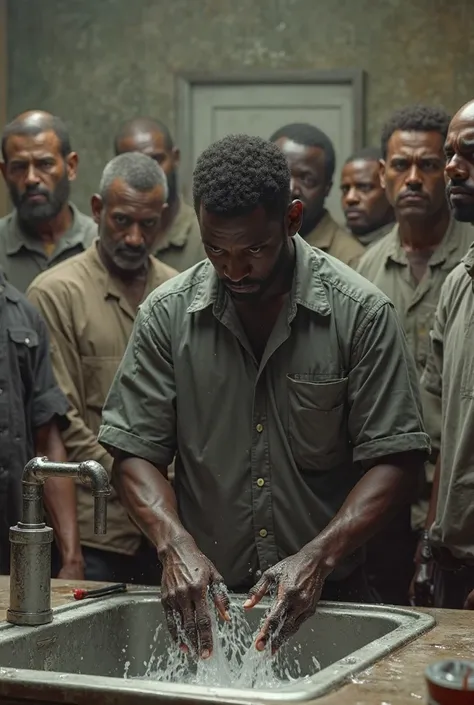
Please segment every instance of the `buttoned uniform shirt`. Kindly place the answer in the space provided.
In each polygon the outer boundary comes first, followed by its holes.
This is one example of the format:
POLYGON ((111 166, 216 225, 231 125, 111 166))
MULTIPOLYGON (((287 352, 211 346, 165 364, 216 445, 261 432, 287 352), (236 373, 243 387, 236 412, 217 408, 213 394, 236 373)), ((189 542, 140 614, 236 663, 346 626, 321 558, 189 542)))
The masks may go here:
MULTIPOLYGON (((404 327, 410 349, 415 359, 418 374, 420 379, 426 365, 429 348, 429 334, 432 327, 441 289, 448 275, 462 260, 474 238, 474 228, 469 224, 457 222, 453 218, 449 224, 445 236, 428 261, 427 270, 421 281, 417 283, 411 272, 409 261, 400 241, 398 225, 395 225, 389 234, 369 248, 359 262, 358 271, 386 294, 392 301, 404 327)), ((439 399, 429 393, 425 388, 421 393, 426 428, 431 438, 433 449, 440 450, 441 408, 439 399)))
POLYGON ((9 550, 9 527, 21 520, 21 482, 24 466, 35 454, 34 434, 36 430, 56 418, 61 428, 67 425, 65 416, 68 409, 67 400, 56 384, 50 362, 48 333, 45 323, 35 308, 0 274, 0 492, 0 572, 9 572, 8 560, 9 550))
POLYGON ((184 271, 207 257, 202 241, 199 224, 194 209, 187 204, 181 197, 178 213, 168 228, 160 234, 155 256, 167 265, 180 272, 184 271))
POLYGON ((4 273, 9 283, 22 292, 26 292, 29 285, 39 273, 87 249, 97 236, 97 226, 92 219, 79 211, 71 202, 69 206, 73 217, 71 227, 60 239, 51 255, 47 255, 40 240, 36 238, 22 229, 16 210, 0 220, 0 268, 4 273))
MULTIPOLYGON (((70 403, 69 426, 63 437, 69 460, 76 462, 96 459, 110 473, 113 459, 96 440, 100 424, 102 407, 131 333, 136 313, 124 294, 120 280, 110 274, 102 262, 95 242, 87 251, 70 259, 36 278, 28 289, 28 298, 41 312, 48 326, 51 339, 51 358, 57 381, 70 403)), ((77 489, 79 530, 82 544, 114 552, 133 555, 139 546, 141 539, 141 532, 131 521, 114 491, 108 502, 108 518, 107 535, 101 536, 93 533, 93 499, 89 488, 78 484, 77 489)), ((148 274, 145 291, 145 296, 177 272, 150 256, 148 274)))
POLYGON ((366 248, 371 247, 372 245, 380 240, 392 230, 395 224, 392 222, 369 232, 355 236, 358 241, 366 248))
POLYGON ((320 221, 317 225, 305 238, 306 242, 313 247, 315 247, 335 257, 355 269, 358 262, 365 250, 364 246, 351 234, 346 231, 344 227, 340 225, 336 222, 327 210, 320 221))
MULTIPOLYGON (((340 261, 309 246, 301 237, 295 236, 296 261, 291 292, 281 311, 260 361, 256 360, 231 299, 208 259, 158 288, 141 307, 130 340, 105 404, 99 442, 166 468, 176 452, 175 485, 180 520, 232 588, 249 586, 261 572, 313 540, 333 518, 366 469, 388 454, 417 450, 429 451, 429 440, 423 429, 415 368, 392 303, 377 289, 340 261)), ((364 559, 359 550, 339 565, 329 579, 343 579, 364 559)))
POLYGON ((431 349, 426 368, 422 377, 422 386, 442 401, 442 416, 440 463, 440 480, 435 520, 431 530, 431 540, 435 546, 447 548, 457 558, 469 564, 474 565, 474 504, 473 500, 474 480, 474 248, 472 245, 462 262, 448 276, 442 288, 431 334, 431 349))

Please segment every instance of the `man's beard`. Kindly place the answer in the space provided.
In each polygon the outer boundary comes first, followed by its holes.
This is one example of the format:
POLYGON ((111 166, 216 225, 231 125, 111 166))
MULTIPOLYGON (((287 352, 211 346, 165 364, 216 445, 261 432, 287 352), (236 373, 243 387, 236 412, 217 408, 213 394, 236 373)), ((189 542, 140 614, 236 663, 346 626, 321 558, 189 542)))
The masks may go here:
POLYGON ((61 210, 68 201, 70 193, 70 183, 66 172, 52 192, 41 186, 35 186, 27 187, 24 193, 20 194, 14 185, 9 187, 10 195, 13 204, 17 210, 18 216, 21 222, 31 226, 53 219, 61 210), (44 196, 46 200, 40 203, 29 202, 28 197, 33 195, 44 196))

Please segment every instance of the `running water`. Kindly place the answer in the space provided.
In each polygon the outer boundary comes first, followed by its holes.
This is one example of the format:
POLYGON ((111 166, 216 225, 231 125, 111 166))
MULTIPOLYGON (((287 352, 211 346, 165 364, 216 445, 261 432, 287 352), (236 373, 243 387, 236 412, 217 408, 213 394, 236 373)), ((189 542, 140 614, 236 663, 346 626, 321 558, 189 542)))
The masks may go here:
MULTIPOLYGON (((170 641, 170 647, 165 654, 157 654, 157 646, 154 646, 144 675, 135 678, 162 682, 188 684, 217 687, 229 687, 249 689, 269 689, 280 688, 296 681, 306 680, 309 676, 303 673, 299 660, 302 650, 301 645, 290 647, 286 644, 275 656, 271 655, 270 643, 262 653, 255 648, 255 640, 259 630, 252 631, 241 605, 232 606, 230 612, 231 622, 224 622, 216 617, 215 607, 210 605, 212 623, 213 651, 212 656, 205 660, 197 660, 182 652, 170 641)), ((321 669, 316 658, 312 657, 312 675, 321 669)), ((155 632, 154 641, 156 643, 162 627, 160 624, 155 632)), ((182 632, 180 636, 182 641, 187 642, 182 632)), ((128 678, 128 663, 124 677, 128 678)))

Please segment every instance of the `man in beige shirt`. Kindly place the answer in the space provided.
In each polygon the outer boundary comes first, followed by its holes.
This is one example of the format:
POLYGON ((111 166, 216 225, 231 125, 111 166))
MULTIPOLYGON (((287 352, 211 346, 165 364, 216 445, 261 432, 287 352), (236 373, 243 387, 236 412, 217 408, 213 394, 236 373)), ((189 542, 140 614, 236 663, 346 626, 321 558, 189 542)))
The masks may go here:
MULTIPOLYGON (((150 256, 159 229, 167 195, 166 177, 157 163, 141 154, 135 153, 116 157, 105 167, 98 195, 92 197, 92 211, 99 228, 99 239, 85 252, 38 276, 28 290, 28 297, 43 314, 50 332, 53 368, 58 382, 70 402, 69 427, 63 436, 70 461, 97 460, 110 472, 113 458, 96 442, 102 407, 130 336, 138 306, 148 293, 178 272, 150 256)), ((159 579, 156 556, 149 553, 141 533, 129 519, 115 493, 108 503, 108 529, 105 537, 93 534, 93 503, 89 492, 78 486, 78 520, 85 564, 85 578, 90 579, 125 582, 155 582, 159 579)))
POLYGON ((37 275, 48 268, 84 251, 97 235, 97 227, 93 220, 79 211, 69 200, 71 182, 76 178, 78 155, 72 151, 69 135, 63 122, 58 117, 39 111, 31 111, 20 115, 7 125, 2 135, 2 153, 3 161, 0 165, 15 210, 0 220, 0 268, 10 283, 23 293, 37 275))
POLYGON ((340 186, 341 194, 341 205, 345 215, 347 228, 359 241, 364 247, 368 247, 388 233, 393 227, 395 219, 393 209, 388 200, 380 178, 381 161, 382 154, 380 148, 367 147, 351 155, 346 161, 342 170, 340 186))
POLYGON ((114 142, 115 155, 137 151, 153 158, 161 167, 166 174, 168 185, 168 207, 163 214, 162 223, 155 249, 155 256, 168 265, 179 271, 183 271, 207 257, 203 247, 198 223, 194 209, 185 202, 179 190, 178 171, 180 156, 179 148, 175 146, 173 138, 167 126, 159 120, 140 117, 129 121, 120 127, 114 142))
MULTIPOLYGON (((383 158, 382 180, 389 200, 394 207, 397 222, 390 234, 371 247, 361 259, 358 270, 384 292, 393 302, 403 324, 410 349, 414 357, 420 379, 425 367, 429 345, 429 336, 443 283, 448 275, 460 262, 474 238, 474 230, 470 224, 457 222, 452 218, 445 194, 444 166, 445 160, 443 148, 450 119, 444 111, 430 107, 412 106, 396 112, 385 126, 382 134, 383 158)), ((426 428, 431 437, 433 452, 427 471, 428 484, 412 512, 413 529, 420 530, 424 525, 434 466, 440 445, 441 409, 439 400, 425 389, 421 391, 426 428)), ((399 529, 392 552, 401 560, 403 555, 406 568, 397 572, 398 577, 409 583, 413 569, 410 542, 408 535, 404 537, 399 529)), ((380 569, 383 582, 387 580, 383 562, 387 553, 386 546, 381 548, 380 569)), ((383 542, 388 537, 380 535, 376 541, 383 542)), ((390 579, 389 590, 393 590, 394 582, 390 579)))
POLYGON ((312 125, 295 123, 281 128, 272 135, 270 141, 276 143, 286 156, 291 171, 291 195, 293 199, 299 199, 304 205, 303 220, 299 233, 311 246, 319 248, 354 268, 366 248, 342 226, 337 223, 325 207, 325 202, 332 188, 335 165, 335 154, 333 144, 326 134, 312 125))

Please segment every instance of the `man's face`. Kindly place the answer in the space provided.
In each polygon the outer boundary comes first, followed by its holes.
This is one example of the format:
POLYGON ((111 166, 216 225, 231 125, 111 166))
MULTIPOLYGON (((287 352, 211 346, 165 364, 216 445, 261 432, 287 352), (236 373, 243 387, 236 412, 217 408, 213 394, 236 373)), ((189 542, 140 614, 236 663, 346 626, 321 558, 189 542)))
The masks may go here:
POLYGON ((261 205, 246 215, 231 218, 209 212, 201 205, 199 217, 202 239, 208 256, 221 280, 233 298, 240 300, 257 300, 262 299, 271 286, 291 265, 290 237, 294 236, 299 229, 303 210, 301 202, 295 200, 288 208, 287 213, 279 219, 270 219, 261 205))
POLYGON ((394 208, 398 220, 403 219, 415 221, 430 218, 446 207, 444 168, 443 136, 437 132, 402 131, 398 130, 392 134, 388 143, 386 161, 382 163, 381 176, 388 200, 394 208))
POLYGON ((380 163, 374 159, 357 159, 344 165, 341 176, 341 204, 345 215, 347 226, 354 235, 363 235, 373 231, 390 221, 392 210, 380 181, 380 163))
POLYGON ((178 184, 177 171, 179 163, 180 154, 177 148, 168 149, 166 145, 166 141, 162 133, 158 131, 141 131, 124 138, 119 142, 117 153, 120 154, 127 152, 140 152, 154 159, 162 168, 167 178, 168 186, 168 204, 172 205, 178 197, 178 184))
POLYGON ((165 203, 165 194, 162 185, 146 192, 136 191, 123 181, 116 179, 110 187, 105 202, 96 194, 92 199, 92 210, 94 219, 99 227, 100 247, 108 260, 119 274, 130 276, 136 274, 145 268, 148 257, 154 247, 161 223, 161 216, 165 203))
POLYGON ((57 215, 68 201, 70 190, 70 182, 76 177, 77 163, 77 156, 74 152, 64 158, 61 152, 59 139, 54 132, 49 131, 34 135, 13 135, 8 138, 6 145, 6 161, 1 167, 13 204, 17 210, 19 218, 22 222, 30 226, 49 221, 57 215))
POLYGON ((326 168, 325 155, 322 149, 318 147, 307 147, 299 144, 285 137, 283 137, 275 141, 287 158, 291 174, 291 199, 302 201, 304 209, 302 225, 300 229, 300 235, 305 236, 311 232, 323 216, 325 200, 330 191, 332 184, 326 181, 326 168))
POLYGON ((456 219, 461 221, 474 223, 474 154, 473 150, 474 140, 474 105, 472 102, 463 107, 453 119, 450 125, 445 146, 446 163, 445 170, 447 183, 446 187, 448 199, 456 219))

